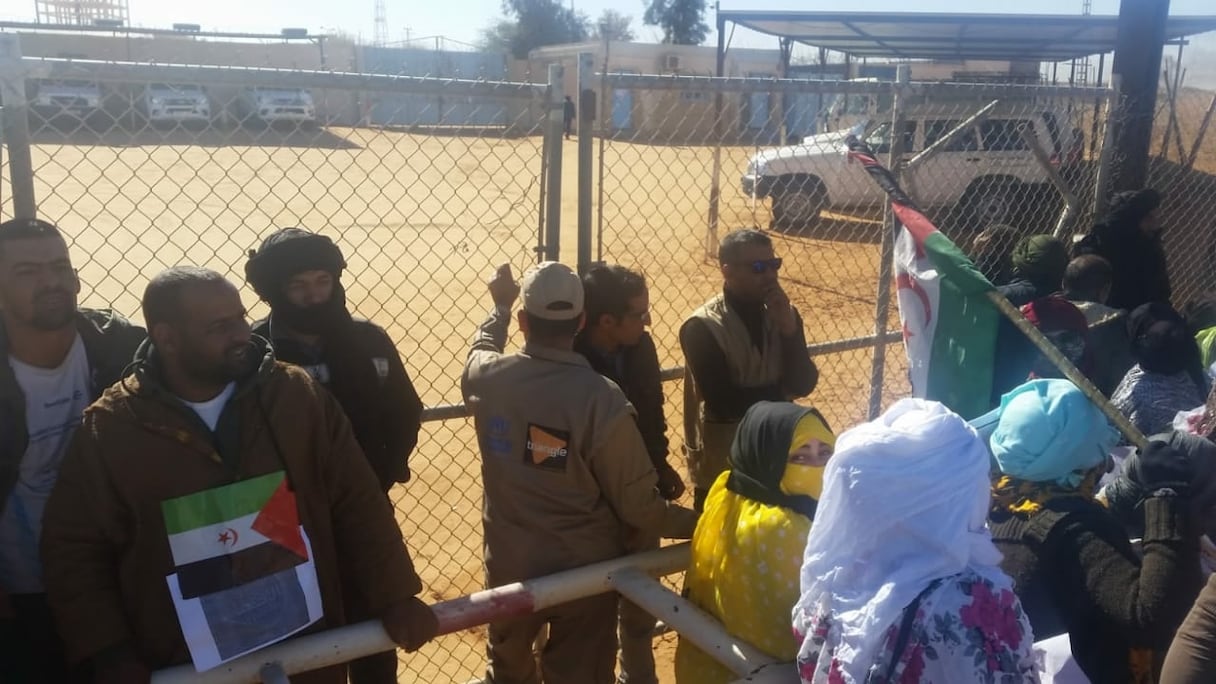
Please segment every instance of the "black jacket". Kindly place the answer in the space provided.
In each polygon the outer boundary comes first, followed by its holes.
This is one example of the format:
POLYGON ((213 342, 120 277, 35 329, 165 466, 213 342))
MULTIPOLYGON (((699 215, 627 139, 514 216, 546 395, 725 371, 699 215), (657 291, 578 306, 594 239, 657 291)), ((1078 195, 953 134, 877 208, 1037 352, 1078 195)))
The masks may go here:
MULTIPOLYGON (((146 337, 146 331, 110 310, 80 309, 77 314, 76 325, 84 345, 89 364, 91 385, 90 402, 96 400, 105 389, 119 381, 134 358, 136 350, 146 337)), ((0 322, 0 511, 6 506, 8 496, 17 482, 19 466, 28 445, 25 397, 7 360, 9 351, 6 331, 0 322)))
MULTIPOLYGON (((396 482, 407 482, 411 476, 407 460, 417 443, 421 424, 422 402, 410 379, 395 345, 384 330, 370 321, 355 318, 352 327, 360 353, 366 356, 367 363, 374 366, 380 381, 379 386, 366 388, 373 395, 365 405, 372 408, 366 410, 347 405, 342 406, 351 421, 356 438, 385 492, 396 482)), ((322 385, 332 389, 328 369, 319 349, 312 349, 290 337, 273 337, 272 319, 268 318, 254 323, 253 332, 270 341, 278 360, 300 366, 322 385)))
POLYGON ((1153 302, 1169 303, 1172 292, 1164 249, 1158 237, 1147 235, 1138 228, 1112 223, 1096 225, 1092 232, 1085 236, 1077 246, 1076 255, 1093 254, 1103 257, 1111 264, 1113 275, 1111 291, 1106 304, 1111 307, 1131 311, 1143 304, 1153 302))
POLYGON ((1143 561, 1136 553, 1117 519, 1095 502, 1078 499, 1055 499, 1031 517, 1001 512, 990 517, 993 540, 1003 556, 1001 567, 1012 579, 1037 641, 1068 632, 1074 658, 1091 682, 1131 682, 1130 649, 1141 648, 1165 651, 1201 587, 1197 532, 1190 532, 1186 503, 1170 498, 1148 499, 1144 506, 1143 561))
POLYGON ((670 467, 667 460, 669 444, 666 432, 667 428, 664 412, 664 395, 662 389, 661 369, 656 347, 649 333, 643 333, 637 345, 621 348, 620 353, 620 369, 616 368, 612 360, 604 357, 591 346, 586 335, 581 334, 576 338, 574 350, 586 358, 594 370, 616 383, 637 412, 637 424, 651 460, 657 471, 670 467))

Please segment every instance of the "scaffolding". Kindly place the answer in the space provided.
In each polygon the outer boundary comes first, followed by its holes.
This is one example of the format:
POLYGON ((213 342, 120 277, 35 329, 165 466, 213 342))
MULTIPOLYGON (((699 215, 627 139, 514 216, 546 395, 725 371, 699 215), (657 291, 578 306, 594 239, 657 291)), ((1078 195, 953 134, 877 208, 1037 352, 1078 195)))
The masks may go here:
POLYGON ((129 10, 127 0, 35 0, 37 22, 41 24, 70 25, 105 25, 112 24, 124 26, 129 25, 129 10))

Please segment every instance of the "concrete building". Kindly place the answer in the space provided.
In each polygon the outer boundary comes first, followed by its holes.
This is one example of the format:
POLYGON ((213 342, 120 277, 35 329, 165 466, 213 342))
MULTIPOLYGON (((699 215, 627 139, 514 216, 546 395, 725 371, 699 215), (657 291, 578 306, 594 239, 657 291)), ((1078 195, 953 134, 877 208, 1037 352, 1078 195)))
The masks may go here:
MULTIPOLYGON (((712 92, 617 89, 600 97, 597 115, 612 136, 639 142, 709 143, 720 138, 715 121, 714 98, 712 92)), ((540 48, 532 51, 526 64, 516 68, 535 81, 544 81, 548 64, 562 64, 565 68, 564 92, 574 94, 577 88, 577 54, 591 52, 595 72, 629 74, 667 74, 691 76, 714 76, 716 68, 715 47, 595 41, 540 48)), ((783 132, 786 137, 799 137, 819 131, 822 117, 834 97, 829 94, 792 94, 781 97, 766 93, 729 94, 724 97, 721 126, 723 143, 778 143, 783 132)), ((982 81, 1025 82, 1038 80, 1038 62, 920 60, 909 63, 912 81, 982 81)), ((884 61, 790 65, 789 78, 832 80, 860 78, 894 79, 897 63, 884 61)), ((727 51, 724 69, 725 76, 775 78, 781 75, 780 51, 732 48, 727 51)))
MULTIPOLYGON (((597 107, 597 119, 607 122, 614 136, 640 142, 708 142, 714 139, 715 123, 714 97, 711 92, 646 90, 640 91, 618 89, 601 97, 597 107)), ((604 72, 606 60, 607 73, 634 74, 676 74, 690 76, 714 76, 716 67, 715 47, 619 42, 604 43, 595 41, 539 48, 529 54, 528 69, 534 80, 543 81, 549 64, 562 64, 565 68, 565 93, 574 94, 577 88, 577 55, 582 52, 591 52, 596 72, 604 72)), ((742 140, 772 137, 772 104, 767 94, 726 97, 722 116, 727 137, 742 140)), ((777 78, 779 71, 779 50, 733 49, 726 55, 725 76, 777 78)))

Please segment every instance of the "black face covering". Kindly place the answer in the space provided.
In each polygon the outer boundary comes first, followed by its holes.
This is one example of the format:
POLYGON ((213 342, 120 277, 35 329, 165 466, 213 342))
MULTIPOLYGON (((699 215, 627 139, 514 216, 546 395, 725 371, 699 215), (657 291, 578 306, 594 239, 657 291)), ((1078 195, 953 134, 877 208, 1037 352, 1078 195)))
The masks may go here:
POLYGON ((366 348, 346 307, 346 295, 340 279, 346 264, 340 249, 327 237, 296 228, 286 228, 267 238, 256 252, 252 252, 246 266, 247 279, 261 298, 271 305, 273 320, 296 332, 321 337, 322 360, 329 368, 331 380, 328 386, 349 417, 356 436, 364 450, 371 452, 377 445, 364 443, 378 420, 381 411, 380 392, 381 382, 372 358, 373 352, 366 348), (334 279, 334 287, 329 301, 305 307, 294 306, 286 297, 285 286, 292 276, 312 269, 330 272, 334 279))
POLYGON ((291 330, 310 335, 319 335, 324 338, 332 337, 345 331, 352 322, 352 317, 347 309, 344 289, 336 278, 331 296, 327 301, 303 307, 296 306, 282 294, 272 298, 270 303, 275 321, 284 325, 291 330))

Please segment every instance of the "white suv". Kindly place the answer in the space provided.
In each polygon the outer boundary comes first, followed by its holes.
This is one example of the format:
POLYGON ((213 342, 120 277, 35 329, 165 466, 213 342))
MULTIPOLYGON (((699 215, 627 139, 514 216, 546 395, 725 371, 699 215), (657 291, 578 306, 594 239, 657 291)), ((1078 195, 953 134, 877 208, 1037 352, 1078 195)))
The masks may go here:
MULTIPOLYGON (((905 186, 923 208, 955 205, 960 222, 972 227, 1009 222, 1017 203, 1048 182, 1047 174, 1020 133, 1027 126, 1056 163, 1078 161, 1082 148, 1081 133, 1063 116, 1037 108, 1024 107, 1018 112, 996 110, 948 147, 931 157, 903 179, 905 186)), ((741 184, 745 194, 772 198, 773 228, 798 229, 813 227, 823 209, 876 207, 884 204, 885 196, 860 165, 847 159, 842 152, 847 130, 808 137, 798 144, 762 151, 751 159, 741 184)), ((908 112, 903 133, 907 159, 940 139, 966 119, 966 113, 956 107, 947 114, 930 110, 908 112)), ((893 139, 890 120, 871 127, 864 137, 876 154, 887 155, 893 139)))

